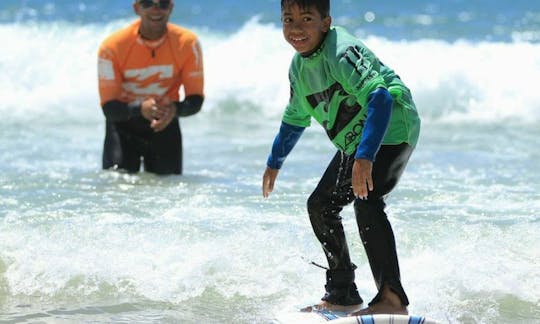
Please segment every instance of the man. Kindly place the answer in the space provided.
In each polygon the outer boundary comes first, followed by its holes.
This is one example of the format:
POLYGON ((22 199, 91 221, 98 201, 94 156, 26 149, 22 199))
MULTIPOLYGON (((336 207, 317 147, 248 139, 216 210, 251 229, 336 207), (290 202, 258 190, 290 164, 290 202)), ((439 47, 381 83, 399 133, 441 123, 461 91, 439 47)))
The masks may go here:
POLYGON ((120 169, 132 173, 139 172, 142 160, 146 171, 158 174, 182 174, 182 138, 178 118, 192 115, 200 111, 204 98, 203 86, 204 82, 202 52, 197 36, 192 31, 168 22, 174 5, 172 0, 134 0, 133 9, 140 19, 107 37, 101 45, 98 55, 98 68, 100 101, 106 120, 106 131, 102 163, 103 169, 120 169), (180 86, 184 91, 184 100, 180 101, 180 86))

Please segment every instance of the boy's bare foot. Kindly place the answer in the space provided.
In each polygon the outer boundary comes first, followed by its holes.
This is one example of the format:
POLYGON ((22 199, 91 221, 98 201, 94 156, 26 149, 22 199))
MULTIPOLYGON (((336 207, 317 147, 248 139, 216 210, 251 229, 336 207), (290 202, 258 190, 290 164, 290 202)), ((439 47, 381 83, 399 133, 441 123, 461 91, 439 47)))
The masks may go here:
POLYGON ((401 300, 397 294, 387 287, 384 287, 380 301, 368 307, 355 312, 351 312, 349 316, 356 316, 376 314, 397 314, 408 315, 407 307, 402 305, 401 300))
POLYGON ((314 305, 305 307, 300 310, 303 312, 311 312, 325 309, 327 310, 341 312, 349 313, 357 311, 362 307, 362 304, 344 306, 342 305, 338 305, 330 303, 325 301, 322 301, 318 304, 314 305))

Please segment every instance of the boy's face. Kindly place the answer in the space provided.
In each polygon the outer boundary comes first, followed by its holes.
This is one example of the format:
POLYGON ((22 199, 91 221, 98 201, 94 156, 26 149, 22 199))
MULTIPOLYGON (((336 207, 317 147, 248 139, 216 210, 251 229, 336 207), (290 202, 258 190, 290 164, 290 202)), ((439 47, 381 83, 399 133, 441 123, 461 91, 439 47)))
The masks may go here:
POLYGON ((282 19, 283 33, 286 40, 299 53, 303 55, 308 55, 315 51, 321 42, 325 34, 329 30, 331 23, 331 18, 330 16, 323 18, 314 5, 303 9, 296 4, 286 7, 282 11, 282 19))

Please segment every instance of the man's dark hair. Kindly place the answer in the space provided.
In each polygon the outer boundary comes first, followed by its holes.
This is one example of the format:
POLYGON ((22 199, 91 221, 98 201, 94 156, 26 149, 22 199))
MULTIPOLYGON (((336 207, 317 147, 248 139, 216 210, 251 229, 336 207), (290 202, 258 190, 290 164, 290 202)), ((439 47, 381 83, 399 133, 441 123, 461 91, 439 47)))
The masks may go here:
POLYGON ((282 11, 286 8, 292 5, 298 5, 301 9, 305 9, 312 6, 315 6, 323 18, 329 17, 330 13, 330 0, 281 0, 281 9, 282 11))

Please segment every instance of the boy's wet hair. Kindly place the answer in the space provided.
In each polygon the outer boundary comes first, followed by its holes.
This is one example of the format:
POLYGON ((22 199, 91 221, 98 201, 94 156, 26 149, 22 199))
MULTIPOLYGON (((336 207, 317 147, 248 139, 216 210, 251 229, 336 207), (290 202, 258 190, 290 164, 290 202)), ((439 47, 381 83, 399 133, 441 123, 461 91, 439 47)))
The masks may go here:
POLYGON ((330 0, 281 0, 281 9, 282 11, 286 8, 293 5, 298 5, 302 9, 306 9, 312 6, 316 8, 321 15, 322 18, 327 18, 330 14, 330 0))

